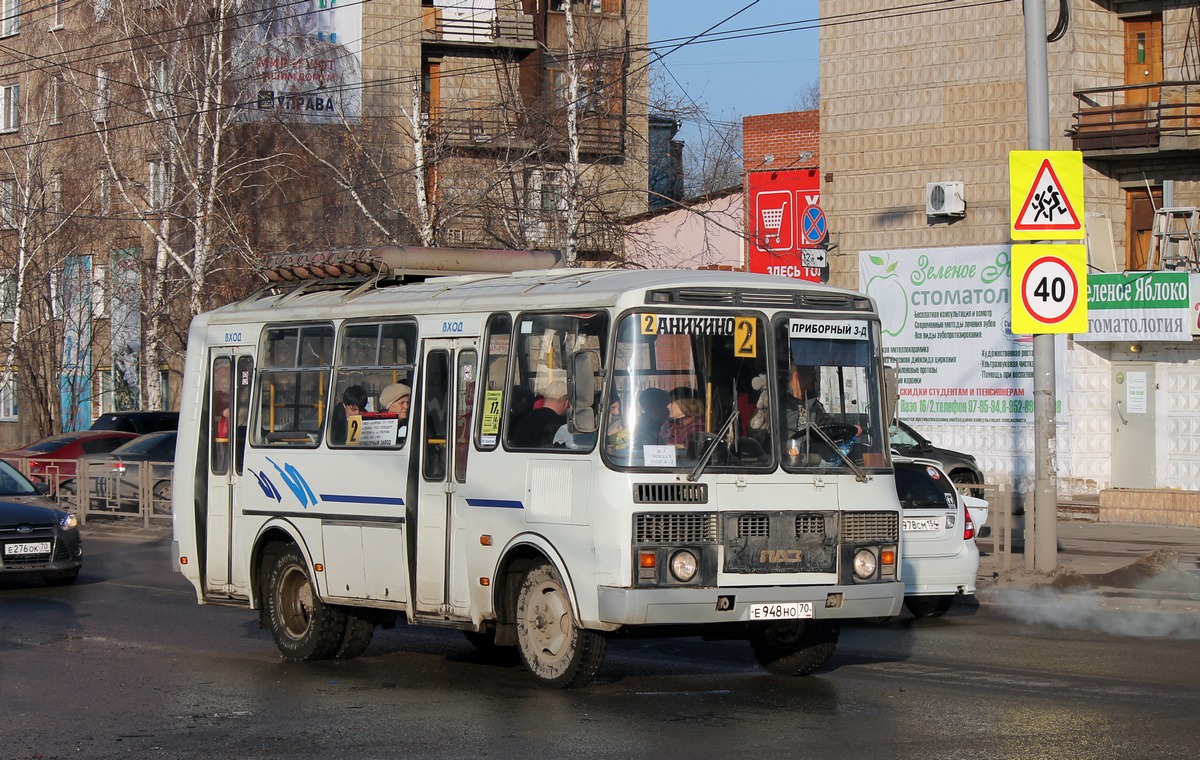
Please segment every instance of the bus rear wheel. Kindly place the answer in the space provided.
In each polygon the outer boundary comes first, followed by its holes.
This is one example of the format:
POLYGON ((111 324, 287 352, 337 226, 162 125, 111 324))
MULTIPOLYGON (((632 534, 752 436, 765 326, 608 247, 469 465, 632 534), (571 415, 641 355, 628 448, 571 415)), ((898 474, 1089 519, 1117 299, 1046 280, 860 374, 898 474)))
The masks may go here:
POLYGON ((345 612, 337 606, 325 604, 317 595, 303 555, 295 544, 287 546, 277 557, 268 575, 267 600, 269 624, 275 641, 285 659, 295 661, 328 659, 338 653, 347 624, 345 612))
POLYGON ((830 621, 808 620, 785 620, 758 626, 752 629, 749 635, 749 641, 758 662, 772 674, 786 676, 806 676, 816 671, 827 663, 835 650, 840 631, 837 623, 830 621))
POLYGON ((557 571, 549 563, 541 562, 531 567, 523 577, 517 596, 516 619, 518 649, 523 662, 537 680, 545 685, 559 687, 583 684, 595 676, 605 657, 607 640, 602 634, 581 628, 576 621, 565 587, 557 571))
POLYGON ((335 655, 335 659, 350 659, 355 658, 364 653, 371 643, 376 624, 368 611, 348 607, 344 609, 346 617, 346 623, 345 630, 338 649, 335 655))

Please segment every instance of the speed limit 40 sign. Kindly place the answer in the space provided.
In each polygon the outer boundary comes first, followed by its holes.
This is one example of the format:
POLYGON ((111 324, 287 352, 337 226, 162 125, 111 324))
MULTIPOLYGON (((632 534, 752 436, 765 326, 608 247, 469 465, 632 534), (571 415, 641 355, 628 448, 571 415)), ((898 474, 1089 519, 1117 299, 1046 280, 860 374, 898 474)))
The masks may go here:
POLYGON ((1087 310, 1086 291, 1087 283, 1086 246, 1082 244, 1056 245, 1018 244, 1012 246, 1012 333, 1017 334, 1087 333, 1087 310))

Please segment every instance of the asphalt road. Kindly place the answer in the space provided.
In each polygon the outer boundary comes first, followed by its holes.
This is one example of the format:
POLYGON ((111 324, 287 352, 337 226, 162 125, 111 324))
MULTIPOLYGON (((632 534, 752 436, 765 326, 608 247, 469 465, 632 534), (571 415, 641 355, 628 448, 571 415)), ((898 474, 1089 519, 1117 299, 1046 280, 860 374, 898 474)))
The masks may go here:
POLYGON ((1134 638, 1024 624, 1019 610, 960 603, 943 619, 846 626, 831 666, 812 678, 771 677, 757 666, 745 642, 704 642, 694 639, 613 641, 599 684, 563 692, 538 687, 516 663, 488 661, 457 632, 405 627, 379 632, 365 656, 353 661, 287 665, 249 610, 197 606, 190 587, 169 569, 169 544, 84 536, 88 553, 80 581, 68 589, 38 585, 0 585, 0 758, 529 758, 885 757, 908 758, 990 757, 1093 758, 1193 757, 1200 734, 1200 650, 1195 639, 1134 638))

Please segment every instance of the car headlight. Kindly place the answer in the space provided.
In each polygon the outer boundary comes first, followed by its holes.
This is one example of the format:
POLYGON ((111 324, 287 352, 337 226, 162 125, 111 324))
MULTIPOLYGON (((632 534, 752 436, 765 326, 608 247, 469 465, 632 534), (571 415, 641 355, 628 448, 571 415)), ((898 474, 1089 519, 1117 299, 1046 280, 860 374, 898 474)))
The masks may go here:
POLYGON ((860 579, 868 579, 874 576, 878 567, 878 563, 875 554, 871 551, 867 549, 860 549, 855 553, 853 565, 855 575, 860 579))
POLYGON ((64 530, 75 530, 78 526, 78 521, 77 516, 71 513, 66 513, 59 521, 59 527, 64 530))
POLYGON ((689 582, 695 577, 698 570, 698 560, 695 554, 689 550, 681 550, 672 555, 669 566, 672 576, 677 580, 684 583, 689 582))

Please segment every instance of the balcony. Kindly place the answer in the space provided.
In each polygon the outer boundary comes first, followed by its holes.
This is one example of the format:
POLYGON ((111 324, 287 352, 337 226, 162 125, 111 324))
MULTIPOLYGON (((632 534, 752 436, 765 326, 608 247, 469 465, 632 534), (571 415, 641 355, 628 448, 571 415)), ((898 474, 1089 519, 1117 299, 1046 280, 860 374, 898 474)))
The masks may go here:
POLYGON ((431 46, 474 48, 501 48, 529 52, 537 48, 534 32, 534 21, 531 15, 519 12, 499 10, 493 15, 477 12, 448 12, 441 8, 428 6, 423 8, 423 22, 422 43, 431 46))
POLYGON ((1082 151, 1087 159, 1126 160, 1137 161, 1152 158, 1169 158, 1173 161, 1194 160, 1200 166, 1200 81, 1164 81, 1149 85, 1133 85, 1081 90, 1074 93, 1080 108, 1073 114, 1074 123, 1067 133, 1072 139, 1074 149, 1082 151))
MULTIPOLYGON (((499 150, 515 150, 541 154, 565 153, 567 145, 567 129, 555 119, 520 118, 513 112, 502 109, 453 109, 441 108, 429 126, 435 140, 449 147, 482 151, 499 150)), ((579 128, 582 156, 594 160, 618 160, 623 154, 623 130, 620 118, 585 116, 580 119, 579 128)))

